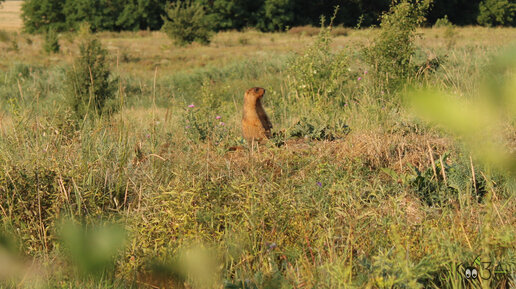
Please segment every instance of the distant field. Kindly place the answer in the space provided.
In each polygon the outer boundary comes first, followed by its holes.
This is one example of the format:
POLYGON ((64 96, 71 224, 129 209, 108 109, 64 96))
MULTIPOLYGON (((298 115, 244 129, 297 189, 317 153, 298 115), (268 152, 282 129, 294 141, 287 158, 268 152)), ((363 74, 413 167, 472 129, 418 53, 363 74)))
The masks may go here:
POLYGON ((21 13, 21 6, 23 1, 8 1, 3 3, 0 9, 0 30, 8 30, 12 31, 17 30, 21 30, 23 24, 20 13, 21 13))

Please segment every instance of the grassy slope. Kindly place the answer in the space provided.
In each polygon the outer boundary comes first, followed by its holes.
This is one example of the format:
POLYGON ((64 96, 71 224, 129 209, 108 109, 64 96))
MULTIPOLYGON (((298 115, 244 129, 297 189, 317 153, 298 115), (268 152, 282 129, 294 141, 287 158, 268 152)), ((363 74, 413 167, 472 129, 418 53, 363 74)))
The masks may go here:
MULTIPOLYGON (((126 101, 120 112, 111 118, 88 124, 79 131, 72 130, 62 84, 65 70, 77 54, 77 40, 68 34, 61 38, 62 52, 57 57, 43 54, 39 37, 23 35, 14 36, 19 48, 12 50, 12 41, 0 42, 0 166, 0 200, 3 225, 13 232, 24 253, 38 257, 39 271, 20 269, 16 274, 27 274, 49 286, 95 286, 96 282, 126 286, 182 286, 173 273, 163 279, 149 273, 150 264, 168 261, 185 246, 201 243, 215 251, 214 265, 201 272, 189 272, 197 282, 207 282, 217 288, 224 281, 251 280, 261 288, 336 288, 357 287, 390 288, 394 283, 410 289, 419 285, 449 288, 463 288, 454 270, 448 270, 481 254, 486 260, 515 264, 514 242, 515 208, 514 191, 506 186, 506 177, 485 170, 451 138, 421 123, 392 101, 376 101, 396 97, 376 92, 357 51, 371 42, 376 30, 351 31, 350 36, 335 38, 331 47, 349 53, 350 83, 338 96, 348 101, 346 107, 330 100, 316 103, 295 95, 286 67, 291 56, 313 42, 313 38, 295 34, 263 34, 251 31, 219 33, 209 47, 174 48, 162 33, 104 33, 99 35, 111 54, 110 63, 122 81, 118 96, 126 101), (90 223, 101 218, 123 224, 129 232, 126 250, 118 257, 117 266, 102 281, 75 281, 67 265, 57 241, 58 219, 69 214, 90 223), (287 140, 286 146, 227 152, 227 147, 241 142, 239 123, 243 92, 254 85, 267 88, 265 104, 276 130, 290 131, 303 115, 313 122, 335 126, 344 121, 352 130, 345 138, 334 141, 287 140), (188 113, 209 124, 213 141, 201 142, 194 139, 186 121, 188 113), (436 162, 447 153, 448 179, 454 189, 432 173, 432 157, 436 162), (416 184, 414 167, 423 172, 423 185, 416 184), (193 103, 197 106, 189 111, 187 105, 193 103), (477 182, 473 185, 472 165, 477 182)), ((476 91, 490 57, 516 37, 516 29, 459 28, 448 38, 442 29, 421 29, 422 38, 417 40, 421 54, 448 55, 441 68, 423 81, 467 96, 476 91)), ((509 288, 508 279, 483 281, 480 286, 509 288)), ((169 264, 167 272, 176 270, 169 264)))

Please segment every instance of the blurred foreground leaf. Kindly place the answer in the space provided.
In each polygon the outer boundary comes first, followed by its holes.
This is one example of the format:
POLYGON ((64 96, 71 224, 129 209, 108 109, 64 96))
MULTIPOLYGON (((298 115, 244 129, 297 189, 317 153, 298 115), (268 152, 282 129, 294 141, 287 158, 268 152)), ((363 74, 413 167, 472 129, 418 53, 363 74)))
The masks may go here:
POLYGON ((125 230, 121 226, 110 224, 106 224, 91 226, 77 224, 67 221, 61 227, 61 238, 63 243, 69 254, 70 259, 78 268, 83 274, 90 275, 98 275, 103 273, 107 270, 114 267, 115 263, 115 259, 120 251, 124 249, 124 243, 126 236, 125 230))
POLYGON ((477 95, 466 98, 447 92, 438 91, 432 89, 413 91, 408 95, 412 110, 421 117, 440 126, 459 137, 472 151, 480 159, 498 169, 504 170, 512 175, 516 175, 516 154, 515 150, 516 134, 516 49, 512 48, 494 59, 487 69, 487 76, 485 82, 477 95))

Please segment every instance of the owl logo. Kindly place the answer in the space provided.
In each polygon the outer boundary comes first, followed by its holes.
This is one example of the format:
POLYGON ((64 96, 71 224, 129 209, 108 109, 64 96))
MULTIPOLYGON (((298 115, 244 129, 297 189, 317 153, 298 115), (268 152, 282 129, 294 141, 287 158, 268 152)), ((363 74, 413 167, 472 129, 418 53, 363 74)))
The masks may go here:
POLYGON ((479 256, 474 259, 471 265, 463 264, 459 264, 456 269, 460 277, 465 279, 467 281, 475 281, 481 279, 487 280, 490 279, 492 274, 491 270, 492 262, 482 262, 479 256), (482 269, 483 275, 480 274, 480 269, 482 269))
POLYGON ((478 277, 478 272, 477 268, 473 267, 466 267, 464 271, 464 277, 469 280, 476 280, 478 277))

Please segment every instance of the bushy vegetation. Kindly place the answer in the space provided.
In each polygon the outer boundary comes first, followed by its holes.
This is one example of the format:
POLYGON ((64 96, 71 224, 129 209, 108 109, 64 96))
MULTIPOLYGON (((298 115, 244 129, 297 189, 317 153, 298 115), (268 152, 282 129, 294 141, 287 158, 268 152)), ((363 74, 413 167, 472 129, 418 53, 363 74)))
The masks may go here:
POLYGON ((351 74, 348 70, 349 63, 346 53, 343 51, 339 53, 334 53, 330 46, 332 40, 331 35, 331 23, 329 27, 324 27, 324 19, 323 25, 314 43, 300 56, 294 58, 288 68, 290 79, 289 87, 297 97, 323 101, 329 99, 334 98, 341 93, 350 79, 351 74))
POLYGON ((413 74, 415 65, 412 61, 416 50, 415 44, 415 30, 423 21, 430 2, 426 1, 417 1, 413 3, 410 1, 395 1, 389 12, 382 15, 381 28, 382 28, 373 46, 365 49, 364 54, 366 62, 370 65, 373 70, 379 87, 385 89, 391 89, 397 87, 413 74))
POLYGON ((437 19, 437 20, 433 26, 434 27, 436 28, 447 27, 453 26, 453 23, 450 22, 447 15, 446 14, 443 18, 437 19))
POLYGON ((43 47, 43 48, 46 53, 58 53, 60 49, 59 41, 59 37, 58 33, 54 30, 53 29, 49 29, 45 34, 45 41, 43 47))
POLYGON ((479 14, 477 20, 480 25, 487 26, 516 26, 516 5, 513 1, 505 0, 485 0, 480 3, 479 8, 479 14))
POLYGON ((169 37, 173 39, 177 45, 182 46, 189 44, 195 41, 202 44, 209 44, 211 35, 212 35, 210 23, 204 12, 204 8, 198 3, 190 1, 182 2, 184 1, 177 1, 169 7, 166 10, 167 15, 163 17, 164 24, 162 29, 169 37))
POLYGON ((88 115, 101 115, 116 110, 116 104, 114 98, 117 87, 115 81, 112 76, 107 60, 107 50, 103 48, 99 40, 93 37, 87 37, 79 46, 80 53, 69 70, 66 75, 66 88, 65 92, 66 96, 70 101, 71 106, 77 117, 81 119, 88 115))
MULTIPOLYGON (((346 37, 332 38, 331 27, 321 27, 316 37, 288 33, 222 32, 213 36, 211 46, 173 47, 162 32, 99 33, 94 40, 85 24, 80 35, 61 40, 62 58, 44 54, 39 36, 22 36, 35 40, 30 44, 14 33, 8 39, 20 42, 19 51, 8 51, 9 42, 0 44, 0 123, 0 287, 101 288, 510 288, 514 287, 515 257, 515 159, 514 53, 501 53, 515 34, 514 29, 453 28, 460 37, 449 47, 441 29, 422 29, 420 38, 413 37, 422 7, 403 1, 384 16, 380 31, 371 29, 355 30, 346 37), (241 137, 240 124, 244 90, 254 86, 267 88, 263 102, 273 124, 274 140, 253 149, 241 137), (393 45, 378 51, 379 59, 392 66, 399 57, 412 57, 394 89, 385 89, 377 84, 391 82, 390 74, 373 68, 361 49, 385 43, 393 45), (503 271, 492 278, 474 281, 465 279, 463 270, 477 259, 503 271), (111 101, 116 109, 109 117, 84 117, 109 110, 111 101), (429 73, 419 74, 416 64, 422 62, 429 73), (393 22, 405 15, 402 29, 393 22), (436 55, 440 62, 427 60, 427 53, 436 55)), ((479 273, 487 277, 487 267, 479 273)))

